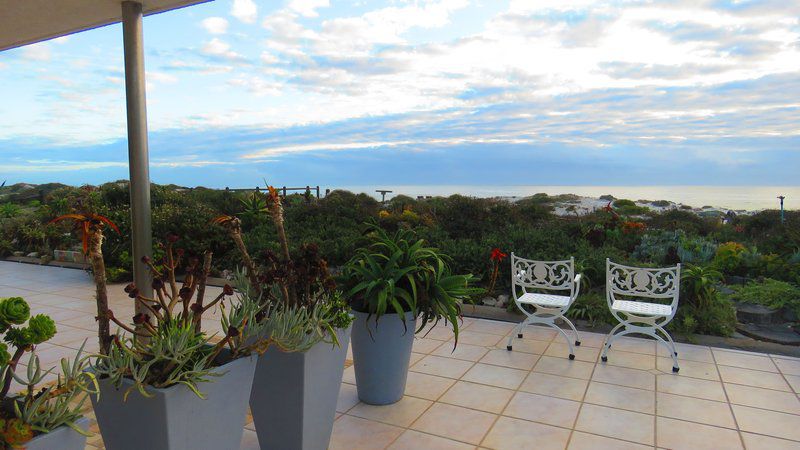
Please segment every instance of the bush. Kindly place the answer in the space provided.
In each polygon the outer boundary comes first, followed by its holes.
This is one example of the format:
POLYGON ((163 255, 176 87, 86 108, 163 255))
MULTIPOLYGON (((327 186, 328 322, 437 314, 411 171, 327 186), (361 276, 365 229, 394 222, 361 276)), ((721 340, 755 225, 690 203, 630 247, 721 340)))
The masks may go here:
POLYGON ((727 242, 719 246, 714 258, 713 263, 720 271, 727 275, 744 275, 744 271, 743 256, 746 250, 745 246, 736 242, 727 242))
POLYGON ((800 318, 800 288, 789 283, 767 278, 760 282, 751 282, 744 286, 738 286, 734 287, 734 293, 730 294, 729 298, 734 301, 739 302, 764 305, 772 309, 779 309, 786 308, 792 311, 796 315, 800 318))

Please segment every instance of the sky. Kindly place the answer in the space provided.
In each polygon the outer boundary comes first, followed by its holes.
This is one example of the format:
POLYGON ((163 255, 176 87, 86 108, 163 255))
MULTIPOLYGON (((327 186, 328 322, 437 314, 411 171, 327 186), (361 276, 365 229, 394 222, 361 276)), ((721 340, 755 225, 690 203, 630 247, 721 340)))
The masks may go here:
MULTIPOLYGON (((800 2, 779 0, 614 1, 592 0, 220 0, 144 18, 151 175, 153 182, 215 187, 249 187, 267 182, 277 185, 471 184, 476 185, 797 185, 800 162, 800 2)), ((113 25, 0 53, 0 179, 9 182, 94 184, 128 177, 123 58, 121 25, 113 25)))

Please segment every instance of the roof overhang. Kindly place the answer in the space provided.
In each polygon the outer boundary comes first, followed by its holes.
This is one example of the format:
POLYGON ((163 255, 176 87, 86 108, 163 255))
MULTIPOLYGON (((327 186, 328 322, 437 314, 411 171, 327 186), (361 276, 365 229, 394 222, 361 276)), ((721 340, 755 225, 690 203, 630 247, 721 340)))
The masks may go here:
MULTIPOLYGON (((22 46, 90 29, 121 22, 121 0, 0 0, 0 51, 22 46)), ((149 15, 209 1, 212 0, 142 0, 144 14, 149 15)))

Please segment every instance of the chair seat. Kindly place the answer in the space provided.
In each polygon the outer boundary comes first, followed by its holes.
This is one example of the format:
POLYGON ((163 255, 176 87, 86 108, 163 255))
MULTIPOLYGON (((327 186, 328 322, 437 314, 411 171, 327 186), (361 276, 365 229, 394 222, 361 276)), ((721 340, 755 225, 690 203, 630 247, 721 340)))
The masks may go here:
POLYGON ((570 296, 564 296, 548 294, 532 293, 525 293, 517 300, 521 303, 535 305, 540 305, 546 307, 564 307, 569 304, 570 296))
POLYGON ((650 316, 669 316, 672 312, 671 306, 663 304, 641 302, 620 300, 615 300, 612 305, 612 310, 627 313, 650 316))

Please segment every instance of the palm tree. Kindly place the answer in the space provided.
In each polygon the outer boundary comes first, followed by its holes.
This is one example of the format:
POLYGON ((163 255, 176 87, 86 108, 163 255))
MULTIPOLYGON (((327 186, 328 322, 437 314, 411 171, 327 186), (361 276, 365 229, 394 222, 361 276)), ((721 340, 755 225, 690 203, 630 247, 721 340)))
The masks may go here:
POLYGON ((66 214, 52 219, 49 223, 55 223, 69 219, 74 221, 76 229, 82 234, 83 252, 89 257, 92 268, 96 290, 96 294, 98 330, 98 336, 101 354, 107 354, 111 339, 110 332, 108 301, 106 282, 106 273, 102 250, 102 243, 104 238, 103 231, 106 225, 110 227, 120 235, 119 229, 112 221, 105 217, 94 213, 85 213, 81 214, 66 214))

